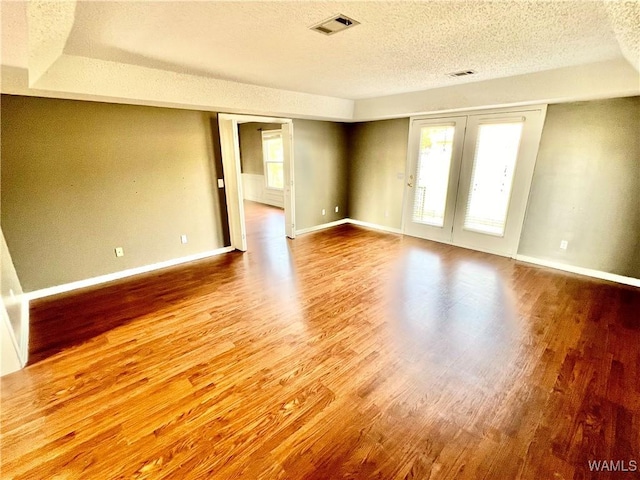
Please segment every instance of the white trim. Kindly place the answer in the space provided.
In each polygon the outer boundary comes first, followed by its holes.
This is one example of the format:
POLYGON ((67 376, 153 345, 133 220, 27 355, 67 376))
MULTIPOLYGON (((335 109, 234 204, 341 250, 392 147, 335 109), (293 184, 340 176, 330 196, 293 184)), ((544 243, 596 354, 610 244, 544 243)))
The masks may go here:
POLYGON ((243 199, 238 130, 238 124, 251 122, 270 123, 277 123, 282 125, 281 130, 283 139, 285 178, 286 185, 287 174, 290 174, 290 184, 284 187, 285 233, 292 239, 295 235, 294 225, 295 221, 294 165, 293 152, 293 120, 289 118, 268 117, 260 116, 223 113, 219 113, 217 118, 219 126, 223 168, 226 187, 225 191, 226 195, 231 241, 236 250, 247 251, 246 232, 246 225, 243 204, 243 199), (286 221, 287 217, 292 219, 290 223, 286 221), (228 176, 232 184, 226 181, 228 176), (285 133, 289 133, 288 138, 285 137, 285 133))
POLYGON ((295 239, 296 234, 295 229, 296 216, 295 209, 295 184, 294 180, 295 176, 294 172, 295 168, 295 164, 293 138, 293 122, 282 124, 281 129, 283 136, 284 166, 284 179, 285 183, 284 187, 283 195, 285 218, 285 233, 288 238, 295 239))
POLYGON ((492 114, 510 114, 524 112, 533 112, 545 109, 546 114, 547 103, 532 103, 521 106, 516 105, 514 106, 492 107, 479 107, 463 109, 459 109, 451 112, 434 112, 426 114, 422 114, 412 115, 409 117, 411 122, 423 120, 436 120, 445 119, 453 117, 470 116, 480 116, 492 114))
POLYGON ((285 141, 283 139, 282 129, 276 130, 261 130, 261 142, 263 162, 264 182, 264 188, 267 190, 271 190, 279 192, 284 192, 284 185, 282 188, 272 187, 268 184, 268 163, 282 163, 283 167, 283 186, 284 184, 284 144, 283 147, 283 155, 282 162, 270 161, 267 149, 265 147, 265 140, 269 140, 270 138, 279 137, 281 144, 285 141))
POLYGON ((296 230, 296 235, 304 234, 313 232, 330 228, 348 223, 349 223, 349 219, 346 218, 335 221, 310 227, 304 229, 296 230))
MULTIPOLYGON (((609 281, 632 286, 640 287, 640 279, 633 278, 601 271, 550 261, 522 255, 515 255, 515 260, 547 267, 609 281)), ((406 235, 399 229, 348 218, 337 221, 323 224, 296 231, 297 235, 326 229, 347 223, 377 230, 382 232, 406 235)), ((450 242, 442 241, 435 242, 452 246, 499 256, 504 256, 492 251, 469 247, 464 245, 457 245, 450 242)))
POLYGON ((376 230, 388 233, 399 234, 403 234, 400 229, 362 221, 348 218, 346 218, 335 221, 310 227, 296 231, 296 234, 304 234, 326 229, 345 224, 351 224, 376 230))
POLYGON ((633 286, 640 287, 640 279, 615 274, 597 270, 580 267, 548 260, 540 259, 523 255, 516 255, 515 259, 519 261, 551 268, 609 281, 633 286))
POLYGON ((412 235, 405 232, 399 232, 405 235, 424 240, 460 248, 467 250, 480 252, 502 257, 507 258, 511 258, 515 259, 515 255, 508 254, 502 253, 498 251, 479 247, 461 243, 455 243, 451 241, 444 240, 430 239, 422 237, 416 235, 412 235))
POLYGON ((222 114, 218 114, 218 122, 222 160, 223 174, 227 207, 229 230, 231 246, 241 251, 247 251, 246 229, 243 199, 243 190, 239 149, 239 136, 237 120, 222 114))
POLYGON ((402 230, 397 228, 389 227, 377 224, 362 221, 353 219, 348 219, 348 222, 352 224, 384 232, 398 234, 402 234, 402 230))
POLYGON ((445 222, 442 228, 423 226, 411 228, 412 197, 410 188, 405 180, 403 199, 402 232, 409 235, 502 256, 515 258, 518 249, 529 197, 540 142, 547 109, 547 104, 534 104, 522 107, 514 106, 498 108, 487 108, 460 111, 455 114, 444 115, 437 113, 410 116, 410 123, 405 177, 415 174, 416 165, 415 150, 418 130, 421 125, 448 121, 456 123, 456 130, 464 128, 461 150, 456 154, 456 144, 454 143, 446 205, 452 216, 450 228, 445 211, 445 222), (479 123, 483 117, 508 116, 523 116, 525 120, 513 181, 504 235, 500 237, 487 235, 482 232, 473 233, 463 227, 473 163, 473 154, 479 123), (463 125, 458 125, 462 116, 466 119, 463 125), (450 184, 455 178, 456 189, 450 184))
POLYGON ((30 314, 29 303, 29 299, 26 294, 23 293, 21 303, 21 344, 19 347, 19 355, 22 367, 24 368, 28 362, 29 350, 29 331, 30 333, 29 324, 30 326, 29 319, 30 314))
POLYGON ((101 284, 128 277, 161 269, 229 252, 233 251, 234 247, 224 247, 218 249, 169 260, 157 263, 134 268, 69 283, 42 289, 26 293, 24 295, 27 301, 67 292, 78 289, 101 284))
POLYGON ((2 321, 5 325, 11 343, 14 349, 15 354, 15 358, 17 358, 19 367, 18 369, 10 369, 12 370, 5 373, 12 373, 22 368, 26 365, 26 360, 21 353, 21 348, 18 344, 8 313, 4 304, 2 304, 2 321))

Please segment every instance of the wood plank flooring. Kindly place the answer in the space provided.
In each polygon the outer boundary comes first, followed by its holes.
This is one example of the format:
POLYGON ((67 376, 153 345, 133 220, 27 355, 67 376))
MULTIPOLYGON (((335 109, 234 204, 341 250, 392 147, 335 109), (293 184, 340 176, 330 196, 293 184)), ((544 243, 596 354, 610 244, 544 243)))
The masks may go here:
POLYGON ((32 365, 1 380, 1 477, 20 479, 228 478, 267 479, 638 479, 638 472, 590 472, 589 460, 640 462, 640 290, 519 263, 515 261, 440 244, 346 225, 285 241, 281 210, 248 203, 249 251, 231 253, 95 288, 40 301, 32 305, 32 365))

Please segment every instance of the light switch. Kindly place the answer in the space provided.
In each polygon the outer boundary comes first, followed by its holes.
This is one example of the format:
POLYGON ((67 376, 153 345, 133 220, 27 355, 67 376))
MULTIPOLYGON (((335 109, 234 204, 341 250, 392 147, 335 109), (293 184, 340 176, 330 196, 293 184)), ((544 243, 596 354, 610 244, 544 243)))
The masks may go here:
POLYGON ((217 180, 218 184, 218 188, 224 188, 224 179, 220 178, 218 179, 217 180))

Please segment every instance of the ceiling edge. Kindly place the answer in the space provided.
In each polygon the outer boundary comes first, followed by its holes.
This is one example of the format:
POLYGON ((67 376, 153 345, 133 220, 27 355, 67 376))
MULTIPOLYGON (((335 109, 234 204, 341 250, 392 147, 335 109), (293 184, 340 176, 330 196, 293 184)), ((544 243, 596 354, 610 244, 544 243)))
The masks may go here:
POLYGON ((30 0, 27 4, 28 52, 29 78, 29 86, 34 85, 62 54, 75 20, 76 0, 70 0, 60 2, 30 0))
POLYGON ((375 98, 356 100, 353 119, 355 122, 396 118, 425 114, 487 108, 524 105, 542 103, 554 103, 640 95, 640 73, 621 57, 620 59, 497 79, 375 98))

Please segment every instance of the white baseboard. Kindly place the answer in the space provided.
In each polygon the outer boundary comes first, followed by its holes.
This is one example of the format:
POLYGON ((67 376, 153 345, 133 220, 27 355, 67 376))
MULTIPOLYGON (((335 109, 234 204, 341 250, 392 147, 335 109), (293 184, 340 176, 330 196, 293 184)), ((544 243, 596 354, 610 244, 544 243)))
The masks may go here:
POLYGON ((345 224, 349 222, 349 219, 341 219, 336 221, 326 223, 298 230, 296 230, 296 235, 299 235, 317 231, 326 229, 345 224))
POLYGON ((165 268, 233 251, 234 247, 224 247, 218 249, 199 253, 166 261, 125 270, 65 284, 25 293, 25 299, 30 300, 45 297, 67 292, 78 289, 101 284, 120 279, 165 268))
MULTIPOLYGON (((125 270, 65 284, 24 293, 24 299, 26 306, 32 300, 101 284, 124 278, 165 268, 233 251, 234 247, 224 247, 218 249, 140 267, 125 270)), ((522 255, 516 255, 515 260, 578 274, 632 286, 640 287, 640 279, 605 272, 522 255)), ((352 219, 343 219, 295 231, 297 235, 318 231, 349 223, 389 233, 403 233, 400 229, 373 224, 352 219)))
POLYGON ((385 232, 398 234, 402 234, 402 230, 397 228, 389 227, 377 224, 371 223, 353 219, 348 219, 349 223, 360 226, 377 230, 385 232))
POLYGON ((523 255, 516 255, 515 259, 521 261, 564 271, 578 274, 600 279, 623 284, 640 287, 640 279, 610 273, 571 265, 565 264, 558 262, 540 259, 523 255))
POLYGON ((284 208, 284 194, 283 190, 270 189, 266 187, 265 179, 264 175, 242 173, 242 182, 244 195, 244 199, 255 202, 274 206, 280 208, 284 208))
POLYGON ((327 223, 295 231, 297 235, 313 232, 330 228, 340 225, 347 224, 347 223, 373 229, 380 231, 389 233, 402 234, 402 231, 399 229, 371 223, 365 222, 358 220, 347 218, 336 221, 327 223))
POLYGON ((284 209, 284 201, 278 201, 270 199, 267 197, 257 197, 245 195, 244 200, 267 205, 279 208, 284 209))

